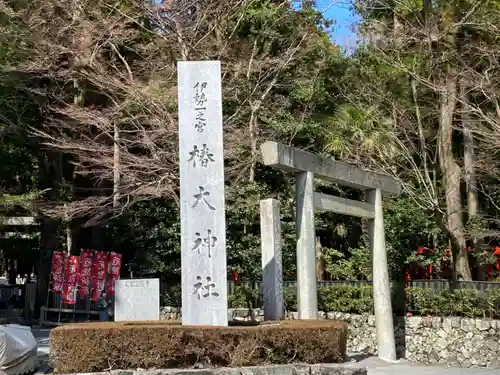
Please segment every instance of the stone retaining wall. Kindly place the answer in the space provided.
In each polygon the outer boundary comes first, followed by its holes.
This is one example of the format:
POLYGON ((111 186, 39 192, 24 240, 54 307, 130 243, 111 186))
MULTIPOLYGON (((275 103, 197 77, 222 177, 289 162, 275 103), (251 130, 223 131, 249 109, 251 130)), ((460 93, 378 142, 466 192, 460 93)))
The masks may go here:
MULTIPOLYGON (((500 320, 474 319, 455 317, 407 317, 395 319, 395 331, 398 355, 413 362, 426 364, 439 363, 449 366, 469 368, 470 367, 480 367, 499 368, 500 354, 500 320)), ((349 323, 348 352, 361 352, 369 354, 376 354, 375 317, 370 315, 358 315, 330 312, 326 313, 320 312, 320 318, 343 320, 349 323)), ((229 319, 235 321, 263 320, 263 311, 259 309, 229 309, 229 319)), ((161 310, 161 319, 174 320, 180 319, 180 309, 167 307, 161 310)), ((297 313, 291 311, 285 316, 289 319, 297 319, 297 313)))

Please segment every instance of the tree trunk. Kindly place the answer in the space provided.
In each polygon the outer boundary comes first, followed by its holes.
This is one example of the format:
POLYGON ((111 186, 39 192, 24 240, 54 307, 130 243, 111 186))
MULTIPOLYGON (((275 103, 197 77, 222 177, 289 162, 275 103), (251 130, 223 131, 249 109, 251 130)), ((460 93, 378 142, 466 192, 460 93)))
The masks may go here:
POLYGON ((116 208, 118 206, 120 197, 120 151, 119 144, 120 138, 118 126, 114 123, 114 136, 113 143, 114 141, 113 155, 113 208, 116 208))
POLYGON ((473 134, 471 128, 471 122, 472 120, 467 105, 467 96, 463 89, 461 91, 461 99, 464 104, 463 107, 462 122, 464 145, 464 165, 465 179, 467 191, 467 202, 469 219, 477 217, 478 213, 479 205, 477 185, 476 164, 476 158, 473 134))
MULTIPOLYGON (((71 255, 72 250, 73 246, 73 234, 71 224, 71 220, 68 215, 69 214, 65 213, 65 220, 66 230, 65 228, 66 233, 66 237, 67 255, 71 255)), ((65 203, 65 210, 67 206, 65 203)))
POLYGON ((440 100, 440 114, 438 143, 439 149, 439 158, 442 175, 442 179, 446 200, 446 222, 447 230, 451 240, 452 246, 453 260, 457 274, 458 279, 471 280, 471 272, 469 266, 462 213, 462 209, 460 185, 461 170, 455 160, 452 147, 453 125, 453 119, 457 104, 457 73, 455 68, 449 65, 447 69, 443 90, 440 100))
MULTIPOLYGON (((463 110, 462 119, 462 123, 464 147, 464 167, 466 187, 467 197, 468 220, 474 229, 478 217, 479 205, 477 185, 476 164, 476 158, 473 133, 471 127, 471 121, 472 121, 467 103, 467 95, 463 87, 461 90, 461 98, 463 110)), ((477 276, 478 280, 484 281, 485 279, 486 271, 483 264, 478 264, 478 269, 477 276)), ((474 248, 480 246, 480 239, 472 233, 471 240, 471 247, 474 248)))
MULTIPOLYGON (((62 247, 58 233, 59 225, 59 221, 47 216, 42 216, 41 221, 40 230, 39 259, 36 267, 38 275, 37 292, 37 308, 42 305, 46 305, 46 298, 50 280, 51 264, 51 256, 54 251, 60 251, 62 247)), ((57 202, 59 198, 60 185, 62 178, 62 159, 60 154, 52 152, 40 152, 38 157, 39 169, 39 186, 41 190, 46 189, 50 189, 47 193, 46 197, 48 201, 57 202)))
POLYGON ((392 39, 395 43, 396 46, 400 46, 402 42, 403 39, 402 39, 404 31, 403 29, 403 25, 399 19, 399 16, 397 12, 394 12, 393 15, 392 39))
POLYGON ((251 148, 250 153, 251 151, 251 161, 249 175, 249 182, 255 182, 255 177, 257 161, 257 114, 256 116, 257 109, 252 109, 251 116, 249 122, 250 144, 251 148))
POLYGON ((478 202, 477 179, 475 165, 476 161, 473 136, 469 127, 464 124, 463 130, 464 134, 464 162, 465 178, 467 189, 467 202, 469 219, 477 217, 478 213, 478 202))

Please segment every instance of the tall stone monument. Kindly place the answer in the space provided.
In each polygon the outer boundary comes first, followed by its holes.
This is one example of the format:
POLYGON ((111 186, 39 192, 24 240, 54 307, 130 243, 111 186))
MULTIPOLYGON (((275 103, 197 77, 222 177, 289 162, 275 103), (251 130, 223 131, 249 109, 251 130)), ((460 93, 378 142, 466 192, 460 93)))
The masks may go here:
POLYGON ((219 61, 187 61, 178 63, 179 150, 180 176, 181 251, 182 285, 182 325, 205 325, 228 326, 227 303, 226 236, 225 217, 224 170, 222 115, 221 70, 219 61))

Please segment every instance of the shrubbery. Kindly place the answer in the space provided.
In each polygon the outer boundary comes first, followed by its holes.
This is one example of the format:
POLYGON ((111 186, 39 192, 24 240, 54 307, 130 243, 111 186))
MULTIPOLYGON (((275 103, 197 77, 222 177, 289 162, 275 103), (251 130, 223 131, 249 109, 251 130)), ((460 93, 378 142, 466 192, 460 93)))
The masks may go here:
POLYGON ((461 289, 453 291, 446 290, 438 292, 429 289, 417 288, 407 290, 406 310, 416 315, 430 315, 453 316, 500 318, 500 289, 490 289, 484 292, 467 289, 461 289))
POLYGON ((233 294, 228 297, 228 304, 230 308, 258 308, 262 307, 262 294, 259 290, 247 288, 243 286, 236 286, 233 294))
MULTIPOLYGON (((405 315, 409 313, 415 315, 458 316, 473 317, 500 317, 500 289, 491 289, 484 292, 466 289, 437 291, 423 288, 410 288, 405 291, 399 286, 392 289, 393 310, 397 315, 405 315)), ((373 298, 371 286, 332 285, 318 289, 318 306, 321 311, 332 311, 356 314, 368 314, 373 313, 373 298)), ((229 298, 230 307, 237 308, 260 307, 262 299, 260 292, 247 290, 243 287, 237 287, 234 295, 229 298)), ((284 289, 285 304, 287 311, 297 311, 296 287, 289 287, 284 289)))
POLYGON ((182 304, 182 290, 180 286, 181 285, 175 285, 168 287, 168 290, 164 292, 161 296, 161 305, 163 306, 180 307, 182 304))
MULTIPOLYGON (((460 289, 453 291, 447 290, 439 291, 423 288, 410 288, 405 291, 401 284, 392 289, 393 310, 398 315, 405 315, 409 313, 416 315, 483 317, 495 317, 500 318, 500 289, 490 289, 483 292, 469 289, 460 289)), ((373 314, 373 299, 371 286, 332 285, 318 288, 318 306, 321 311, 331 311, 356 314, 373 314)), ((242 286, 237 286, 233 295, 229 296, 229 308, 262 308, 262 294, 257 290, 246 288, 242 286)), ((285 306, 287 311, 297 311, 296 287, 288 287, 284 289, 285 306)), ((165 298, 165 300, 173 300, 173 298, 165 298)))
POLYGON ((279 324, 266 324, 254 326, 236 326, 224 327, 202 326, 182 326, 178 323, 167 322, 93 323, 62 326, 51 331, 51 362, 56 373, 85 373, 118 369, 153 369, 207 367, 232 367, 295 363, 336 363, 345 361, 348 328, 345 322, 330 320, 326 321, 290 321, 279 324))

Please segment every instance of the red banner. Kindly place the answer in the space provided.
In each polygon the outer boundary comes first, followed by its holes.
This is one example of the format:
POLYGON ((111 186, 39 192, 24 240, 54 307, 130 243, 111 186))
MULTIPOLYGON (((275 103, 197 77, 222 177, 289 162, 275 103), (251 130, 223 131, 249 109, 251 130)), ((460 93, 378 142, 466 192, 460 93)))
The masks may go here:
POLYGON ((63 290, 64 281, 65 261, 65 252, 54 252, 52 262, 52 274, 51 276, 52 280, 51 291, 57 293, 61 293, 63 290))
POLYGON ((108 265, 108 254, 103 252, 96 252, 96 257, 94 267, 94 287, 93 300, 98 301, 100 297, 102 291, 104 290, 107 277, 108 265))
POLYGON ((122 259, 122 255, 117 253, 111 252, 109 262, 110 260, 110 275, 108 293, 111 295, 113 295, 115 291, 114 287, 115 285, 115 281, 120 278, 120 274, 122 259))
POLYGON ((79 296, 86 297, 90 295, 90 284, 92 276, 92 272, 93 250, 82 250, 80 260, 80 269, 78 287, 79 288, 78 292, 79 296))
POLYGON ((63 295, 63 302, 67 304, 75 304, 76 293, 75 293, 77 285, 79 272, 79 256, 69 256, 67 263, 66 279, 65 281, 63 295))

